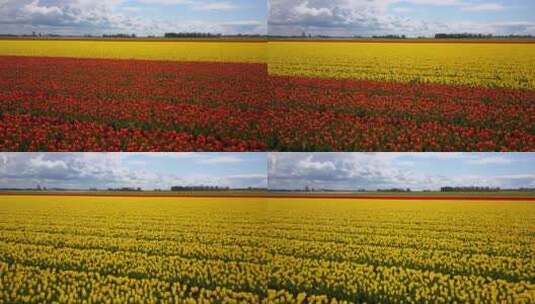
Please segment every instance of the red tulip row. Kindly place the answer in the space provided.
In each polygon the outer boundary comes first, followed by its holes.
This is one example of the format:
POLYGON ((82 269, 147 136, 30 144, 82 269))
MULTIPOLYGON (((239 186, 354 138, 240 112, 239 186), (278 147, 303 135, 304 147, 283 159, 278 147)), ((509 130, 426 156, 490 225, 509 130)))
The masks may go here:
POLYGON ((304 151, 466 151, 524 151, 533 150, 535 146, 535 135, 520 131, 504 132, 478 127, 464 127, 451 124, 433 122, 417 123, 411 120, 383 117, 360 118, 351 115, 328 112, 317 112, 298 109, 291 109, 284 114, 274 118, 272 122, 275 132, 276 144, 279 150, 304 151))
POLYGON ((61 118, 65 120, 79 120, 103 123, 118 128, 128 128, 132 127, 147 130, 167 130, 188 132, 194 134, 216 134, 220 138, 236 138, 241 139, 256 138, 259 131, 254 129, 251 124, 262 119, 262 112, 224 105, 214 107, 200 104, 157 102, 149 100, 98 100, 89 101, 69 96, 52 96, 44 98, 36 98, 22 94, 16 96, 12 94, 8 95, 0 92, 0 99, 10 101, 0 104, 0 111, 21 114, 30 114, 48 117, 61 118))
POLYGON ((265 105, 266 90, 265 81, 267 73, 266 65, 245 63, 200 63, 127 60, 26 57, 10 57, 0 56, 0 86, 5 89, 12 89, 41 96, 63 95, 90 101, 95 99, 114 100, 133 100, 146 99, 182 103, 215 103, 251 105, 261 106, 265 105))
POLYGON ((270 132, 265 118, 266 96, 265 80, 267 73, 264 65, 253 64, 195 63, 57 58, 0 57, 0 114, 4 113, 1 125, 8 126, 8 120, 20 128, 11 136, 6 138, 1 150, 41 150, 54 151, 58 150, 93 151, 108 150, 149 151, 184 151, 188 150, 223 151, 263 150, 268 148, 262 141, 270 132), (99 137, 103 140, 93 141, 99 137))
POLYGON ((382 82, 300 78, 271 76, 269 80, 271 96, 270 116, 277 150, 338 151, 526 151, 535 149, 535 91, 497 89, 391 83, 382 82))
POLYGON ((8 114, 4 113, 0 118, 0 151, 131 151, 257 151, 266 149, 264 145, 255 141, 231 139, 220 140, 213 137, 204 135, 194 136, 188 133, 172 131, 148 131, 135 128, 115 128, 94 122, 87 122, 75 121, 67 122, 58 118, 38 117, 28 115, 8 114))

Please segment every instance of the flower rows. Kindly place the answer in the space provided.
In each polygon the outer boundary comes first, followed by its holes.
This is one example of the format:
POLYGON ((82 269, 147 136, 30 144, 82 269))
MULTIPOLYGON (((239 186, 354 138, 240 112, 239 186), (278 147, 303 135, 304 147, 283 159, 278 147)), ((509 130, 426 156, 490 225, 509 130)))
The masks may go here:
POLYGON ((304 76, 309 77, 371 80, 391 82, 416 83, 436 83, 452 85, 463 85, 475 87, 492 87, 526 89, 535 90, 535 44, 531 43, 391 43, 331 42, 291 42, 278 41, 268 43, 268 61, 270 75, 304 76))
POLYGON ((211 136, 200 135, 196 136, 184 132, 170 131, 147 131, 137 128, 123 128, 119 129, 93 122, 87 122, 73 121, 67 122, 60 119, 25 115, 3 114, 0 118, 0 150, 9 151, 138 151, 239 151, 262 150, 264 146, 254 141, 246 141, 234 139, 217 139, 211 136))
POLYGON ((3 39, 0 44, 0 55, 31 56, 94 58, 161 60, 176 61, 186 61, 235 62, 265 63, 265 44, 261 41, 244 40, 230 41, 180 41, 151 39, 147 40, 126 40, 122 39, 116 40, 108 39, 104 40, 78 39, 43 40, 3 39))
POLYGON ((101 302, 106 298, 120 302, 137 302, 310 303, 352 303, 491 302, 532 303, 535 299, 535 266, 533 258, 534 205, 522 202, 454 202, 450 201, 418 202, 347 200, 342 201, 299 199, 218 198, 192 199, 184 198, 56 197, 49 199, 28 196, 1 198, 0 213, 9 215, 0 224, 0 302, 101 302))
POLYGON ((76 302, 99 303, 103 302, 134 303, 260 303, 267 293, 266 286, 268 272, 266 267, 267 255, 262 248, 242 245, 251 234, 255 235, 261 229, 262 215, 255 207, 256 199, 191 199, 163 200, 159 198, 126 198, 56 197, 45 202, 36 197, 1 197, 0 212, 9 215, 0 225, 0 303, 27 302, 33 303, 54 302, 76 302), (27 216, 28 206, 35 211, 31 217, 27 216), (52 203, 59 208, 50 208, 52 203))
POLYGON ((268 133, 267 121, 262 119, 266 105, 265 90, 262 84, 266 74, 264 66, 259 64, 175 63, 140 61, 90 60, 51 58, 38 58, 2 57, 0 61, 0 73, 3 77, 0 81, 0 107, 2 134, 1 150, 18 151, 188 151, 196 150, 213 151, 237 151, 266 149, 266 145, 262 140, 268 133))
POLYGON ((268 247, 271 253, 268 297, 272 303, 329 303, 346 301, 350 303, 423 303, 478 302, 487 303, 508 302, 529 303, 535 300, 535 267, 532 256, 533 233, 535 226, 531 223, 535 218, 535 210, 530 203, 494 202, 415 201, 410 203, 389 200, 383 201, 347 201, 296 199, 279 199, 270 201, 270 212, 271 224, 265 233, 271 236, 268 247))
POLYGON ((178 282, 170 282, 153 279, 139 279, 109 275, 103 275, 93 272, 59 271, 31 266, 25 266, 17 264, 12 265, 0 262, 0 282, 5 292, 0 296, 0 300, 7 303, 76 303, 80 302, 91 303, 155 303, 160 300, 169 303, 226 303, 230 302, 253 303, 260 303, 260 296, 247 292, 234 291, 230 289, 218 287, 213 289, 194 287, 178 282))
POLYGON ((413 84, 356 80, 268 76, 266 66, 260 64, 189 63, 142 61, 15 57, 0 57, 0 132, 6 133, 0 140, 0 149, 10 151, 198 151, 244 151, 267 150, 290 151, 530 151, 535 149, 535 91, 431 84, 413 84))
POLYGON ((535 91, 460 87, 427 84, 423 85, 382 82, 302 78, 270 76, 271 100, 270 115, 276 141, 276 150, 334 151, 526 151, 535 149, 535 91))

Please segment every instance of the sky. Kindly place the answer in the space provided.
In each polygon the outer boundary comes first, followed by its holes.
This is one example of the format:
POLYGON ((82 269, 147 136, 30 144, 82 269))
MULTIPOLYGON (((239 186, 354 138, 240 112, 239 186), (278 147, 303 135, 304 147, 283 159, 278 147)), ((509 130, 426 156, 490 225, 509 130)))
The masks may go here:
POLYGON ((369 190, 399 188, 417 190, 437 190, 444 186, 485 186, 505 188, 517 188, 526 187, 535 188, 535 153, 351 153, 270 153, 268 157, 268 188, 273 189, 295 190, 307 187, 318 189, 345 190, 353 190, 364 189, 369 190))
POLYGON ((0 153, 0 188, 36 188, 38 184, 42 187, 53 188, 82 189, 96 188, 103 189, 125 187, 140 187, 145 190, 151 190, 156 189, 169 190, 171 186, 203 185, 238 188, 255 187, 267 187, 266 158, 266 153, 0 153))
POLYGON ((366 36, 392 34, 405 35, 412 37, 425 36, 432 36, 437 33, 457 33, 462 32, 496 34, 530 34, 535 35, 535 1, 531 0, 271 0, 268 19, 268 34, 273 35, 300 35, 304 30, 307 34, 318 35, 345 36, 366 36))
POLYGON ((265 0, 0 0, 0 34, 30 34, 36 32, 66 35, 83 35, 87 34, 98 35, 114 33, 134 33, 141 36, 152 35, 162 35, 166 32, 206 32, 226 34, 266 34, 267 3, 265 0))
POLYGON ((296 190, 306 188, 344 190, 399 188, 410 188, 414 190, 437 190, 444 186, 485 186, 506 188, 535 187, 535 153, 0 153, 0 188, 33 188, 37 187, 79 189, 97 188, 140 187, 145 190, 161 189, 168 190, 172 186, 205 185, 238 188, 255 187, 296 190))
POLYGON ((36 32, 69 35, 124 33, 134 33, 141 36, 152 35, 161 35, 166 32, 207 32, 227 34, 243 33, 248 34, 300 35, 304 30, 307 34, 341 36, 365 36, 391 34, 404 34, 412 37, 421 36, 431 36, 437 33, 467 32, 501 34, 535 34, 535 1, 531 0, 0 0, 0 33, 25 34, 36 32))

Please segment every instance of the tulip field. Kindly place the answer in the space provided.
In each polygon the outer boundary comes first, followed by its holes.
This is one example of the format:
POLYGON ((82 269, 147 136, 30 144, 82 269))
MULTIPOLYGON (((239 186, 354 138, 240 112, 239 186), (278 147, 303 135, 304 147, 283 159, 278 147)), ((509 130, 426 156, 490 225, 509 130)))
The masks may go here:
POLYGON ((206 62, 237 62, 258 63, 265 62, 265 44, 257 41, 235 41, 231 42, 219 41, 194 41, 132 40, 72 40, 0 40, 0 55, 6 56, 51 57, 58 57, 116 59, 130 60, 128 59, 167 61, 206 62))
POLYGON ((535 149, 535 43, 415 43, 261 42, 182 41, 0 40, 0 151, 427 151, 531 151, 535 149))
POLYGON ((515 202, 414 200, 408 201, 390 200, 296 199, 270 200, 268 211, 271 220, 269 234, 272 238, 269 244, 272 255, 268 288, 270 298, 281 303, 325 303, 445 303, 531 303, 535 300, 535 205, 531 202, 515 202))
POLYGON ((19 197, 0 197, 0 303, 24 302, 29 303, 104 303, 111 300, 115 303, 222 303, 231 301, 243 303, 259 303, 266 292, 268 252, 263 248, 261 233, 265 223, 263 215, 264 205, 254 199, 180 198, 36 197, 23 196, 19 197))
POLYGON ((335 42, 268 42, 268 66, 272 107, 275 144, 274 150, 289 151, 532 151, 535 147, 535 43, 391 43, 335 42))
POLYGON ((122 41, 15 41, 0 40, 0 143, 0 150, 5 151, 237 151, 266 150, 272 135, 266 117, 266 104, 264 44, 255 42, 166 42, 122 41))
POLYGON ((387 83, 365 80, 361 81, 280 77, 271 76, 272 113, 276 113, 271 120, 276 140, 276 150, 285 151, 403 151, 533 151, 535 147, 535 91, 461 87, 453 87, 437 84, 415 84, 387 83))
POLYGON ((220 303, 447 303, 533 303, 535 299, 535 207, 532 202, 513 201, 403 200, 257 198, 117 197, 61 196, 1 196, 0 204, 0 302, 12 303, 75 302, 93 303, 110 301, 124 303, 155 302, 188 303, 193 302, 220 303))
POLYGON ((326 78, 372 80, 390 82, 415 83, 432 83, 480 87, 524 89, 535 90, 535 43, 417 43, 411 42, 403 43, 305 42, 269 42, 268 49, 269 72, 273 75, 300 76, 326 78))
POLYGON ((222 151, 264 150, 267 144, 259 139, 265 138, 269 129, 263 116, 265 106, 262 82, 265 77, 265 67, 261 64, 239 63, 197 63, 125 60, 21 57, 0 57, 0 101, 0 150, 9 151, 222 151))

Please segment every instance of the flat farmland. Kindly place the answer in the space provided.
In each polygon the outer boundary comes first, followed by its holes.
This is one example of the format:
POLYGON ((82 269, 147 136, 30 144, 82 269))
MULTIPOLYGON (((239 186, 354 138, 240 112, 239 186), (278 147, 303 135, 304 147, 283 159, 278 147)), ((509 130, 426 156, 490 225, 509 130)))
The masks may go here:
POLYGON ((270 301, 277 303, 388 303, 501 303, 532 303, 535 299, 535 254, 534 249, 535 205, 531 202, 440 200, 414 200, 282 199, 269 200, 270 234, 272 238, 268 243, 272 256, 268 288, 270 301))
POLYGON ((310 42, 268 42, 268 65, 273 112, 281 114, 273 117, 273 121, 277 150, 294 151, 533 151, 535 143, 535 43, 402 43, 332 42, 320 41, 310 42))
POLYGON ((0 150, 5 151, 442 151, 532 151, 535 147, 534 43, 466 43, 258 42, 184 41, 0 40, 0 150))
POLYGON ((260 303, 266 292, 269 256, 264 246, 265 206, 260 199, 202 198, 85 197, 16 196, 18 197, 0 197, 0 302, 62 303, 77 302, 101 303, 111 300, 118 303, 142 302, 197 303, 260 303))
POLYGON ((120 302, 179 302, 191 301, 259 303, 344 303, 491 302, 532 303, 535 299, 535 262, 534 255, 535 209, 533 202, 511 201, 413 200, 373 199, 233 198, 42 196, 2 196, 0 200, 0 299, 6 302, 69 302, 114 300, 120 302))
POLYGON ((272 140, 269 124, 266 118, 266 66, 263 62, 265 44, 253 42, 173 42, 119 41, 0 41, 0 139, 0 150, 7 151, 245 151, 266 150, 272 140))
POLYGON ((355 42, 269 42, 268 49, 269 72, 273 75, 280 75, 372 80, 392 82, 434 83, 483 87, 495 87, 535 89, 535 43, 397 43, 393 42, 377 43, 355 42))
POLYGON ((184 41, 118 40, 24 40, 0 40, 0 54, 14 56, 55 57, 94 58, 155 60, 172 61, 236 62, 265 63, 266 59, 265 43, 258 41, 247 41, 243 42, 235 41, 228 42, 222 41, 184 41))

